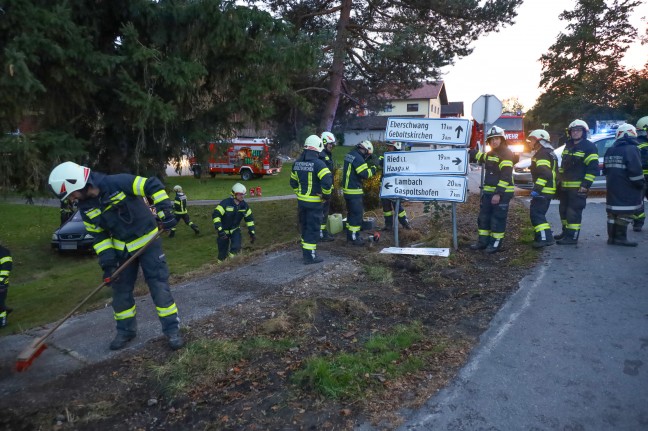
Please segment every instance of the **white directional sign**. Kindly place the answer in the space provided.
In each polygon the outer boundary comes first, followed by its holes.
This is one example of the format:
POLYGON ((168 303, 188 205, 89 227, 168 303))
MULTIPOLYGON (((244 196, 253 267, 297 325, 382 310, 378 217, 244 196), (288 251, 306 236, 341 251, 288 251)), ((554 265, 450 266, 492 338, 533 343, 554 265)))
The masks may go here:
POLYGON ((467 177, 457 176, 437 176, 415 175, 394 175, 383 178, 380 195, 381 198, 414 200, 415 201, 436 201, 465 202, 467 187, 467 177))
POLYGON ((467 173, 467 165, 468 158, 466 149, 455 149, 431 150, 411 152, 388 152, 384 153, 384 164, 383 175, 400 174, 431 174, 464 175, 467 173))
POLYGON ((470 120, 457 118, 395 118, 388 118, 386 131, 385 140, 390 141, 399 141, 415 143, 426 143, 439 144, 453 146, 467 146, 470 129, 470 120))
POLYGON ((490 124, 499 118, 502 112, 502 103, 495 95, 482 95, 473 102, 471 114, 476 121, 481 124, 490 124))

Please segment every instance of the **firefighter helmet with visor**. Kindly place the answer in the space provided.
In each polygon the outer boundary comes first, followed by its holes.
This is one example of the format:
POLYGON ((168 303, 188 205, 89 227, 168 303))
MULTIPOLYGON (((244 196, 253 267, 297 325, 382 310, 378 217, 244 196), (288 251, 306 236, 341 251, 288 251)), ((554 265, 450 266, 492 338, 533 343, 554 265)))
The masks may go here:
POLYGON ((637 121, 636 126, 637 131, 639 131, 648 132, 648 116, 644 116, 637 121))
POLYGON ((357 147, 365 149, 369 155, 372 155, 374 150, 373 145, 370 141, 366 140, 364 140, 357 145, 357 147))
POLYGON ((50 174, 48 183, 55 194, 60 200, 64 200, 72 193, 76 191, 81 190, 86 186, 91 171, 88 167, 81 166, 73 162, 64 162, 55 167, 50 174))
POLYGON ((232 195, 241 194, 245 195, 246 191, 246 187, 242 184, 241 183, 237 183, 232 186, 232 190, 231 191, 232 195))
POLYGON ((176 192, 182 192, 183 189, 182 188, 180 185, 175 185, 177 186, 174 186, 173 190, 176 192))
POLYGON ((497 137, 501 137, 504 142, 506 141, 505 130, 497 126, 492 126, 489 130, 487 136, 487 140, 489 140, 492 138, 497 137))
POLYGON ((321 137, 324 145, 329 144, 333 144, 333 146, 336 142, 336 139, 333 133, 327 131, 322 133, 321 137))
POLYGON ((568 129, 570 131, 575 128, 579 127, 583 129, 584 133, 585 133, 589 132, 589 128, 588 124, 585 121, 578 119, 576 120, 575 120, 569 124, 568 129))
MULTIPOLYGON (((528 136, 528 138, 535 138, 539 141, 543 140, 547 142, 550 142, 550 136, 548 132, 544 130, 540 129, 539 129, 532 131, 528 136)), ((526 140, 530 142, 532 142, 528 139, 526 140)))
POLYGON ((308 149, 310 147, 314 148, 318 151, 320 152, 324 150, 322 138, 316 135, 311 135, 306 138, 306 139, 304 143, 304 149, 308 149))
POLYGON ((615 134, 615 138, 618 139, 624 137, 636 138, 637 136, 637 131, 635 127, 630 124, 624 123, 618 127, 615 134))
POLYGON ((400 151, 402 148, 402 143, 397 141, 393 141, 395 142, 388 142, 387 144, 388 146, 392 146, 398 151, 400 151))

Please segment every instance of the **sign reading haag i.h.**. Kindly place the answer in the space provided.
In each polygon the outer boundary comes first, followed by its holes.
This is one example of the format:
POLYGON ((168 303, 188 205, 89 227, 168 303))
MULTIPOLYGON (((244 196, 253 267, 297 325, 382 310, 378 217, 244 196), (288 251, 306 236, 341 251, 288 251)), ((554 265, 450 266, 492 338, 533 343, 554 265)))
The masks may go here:
POLYGON ((467 174, 468 157, 466 149, 454 148, 449 149, 408 152, 404 151, 384 153, 384 166, 383 173, 385 176, 393 174, 429 174, 463 175, 467 174))
POLYGON ((380 198, 413 200, 414 201, 436 201, 465 202, 466 198, 467 184, 467 177, 459 176, 402 175, 395 175, 383 178, 380 195, 380 198))
POLYGON ((467 146, 469 140, 470 126, 470 120, 457 118, 404 118, 390 117, 387 121, 385 136, 385 141, 400 141, 414 143, 418 142, 454 146, 467 146))

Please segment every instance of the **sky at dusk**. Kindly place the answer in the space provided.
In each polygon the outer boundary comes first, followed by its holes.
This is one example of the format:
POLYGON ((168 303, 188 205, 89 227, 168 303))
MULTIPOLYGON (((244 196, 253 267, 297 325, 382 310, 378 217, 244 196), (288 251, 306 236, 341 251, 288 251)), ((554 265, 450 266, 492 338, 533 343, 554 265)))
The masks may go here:
MULTIPOLYGON (((571 0, 525 0, 518 10, 518 14, 514 25, 506 27, 499 32, 490 34, 474 43, 475 48, 472 54, 457 61, 455 65, 445 68, 443 77, 449 101, 463 101, 466 116, 470 116, 472 103, 482 94, 493 94, 501 100, 512 97, 517 97, 527 110, 533 106, 541 91, 538 86, 542 69, 539 59, 555 41, 560 32, 565 32, 566 22, 559 19, 559 14, 567 9, 572 10, 575 2, 571 0)), ((623 66, 641 69, 648 59, 648 45, 641 45, 638 41, 627 53, 626 57, 622 62, 623 66)), ((642 35, 645 30, 648 13, 648 1, 644 1, 632 14, 631 23, 642 35)))

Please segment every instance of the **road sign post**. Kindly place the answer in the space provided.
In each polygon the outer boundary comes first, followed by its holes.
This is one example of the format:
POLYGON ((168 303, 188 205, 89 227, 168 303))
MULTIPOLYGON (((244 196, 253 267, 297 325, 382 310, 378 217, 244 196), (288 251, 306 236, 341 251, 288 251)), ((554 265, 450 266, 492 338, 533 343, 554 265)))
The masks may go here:
MULTIPOLYGON (((482 144, 482 148, 486 148, 486 138, 488 126, 498 119, 501 115, 503 106, 500 100, 494 95, 487 94, 481 96, 473 102, 471 114, 478 123, 483 124, 483 129, 484 135, 482 144)), ((484 180, 484 168, 481 169, 480 189, 483 188, 484 180)))

